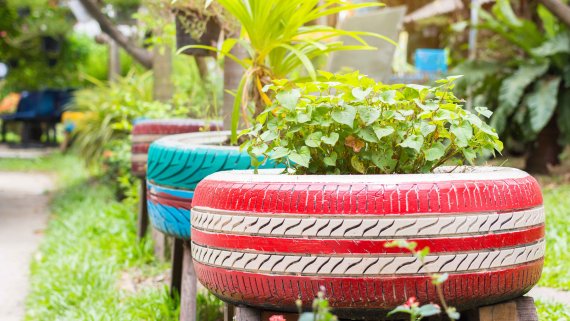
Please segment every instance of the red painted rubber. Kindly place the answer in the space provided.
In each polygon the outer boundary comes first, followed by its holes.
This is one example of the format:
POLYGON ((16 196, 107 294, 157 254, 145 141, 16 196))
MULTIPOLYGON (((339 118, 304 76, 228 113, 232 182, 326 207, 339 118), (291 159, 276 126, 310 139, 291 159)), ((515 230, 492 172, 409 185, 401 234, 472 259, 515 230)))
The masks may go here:
POLYGON ((531 176, 500 180, 488 179, 473 181, 464 180, 394 184, 384 184, 380 182, 371 184, 357 183, 359 181, 322 183, 315 182, 281 183, 263 182, 222 181, 212 179, 203 181, 200 194, 195 196, 196 204, 204 204, 220 209, 234 211, 269 212, 285 212, 293 214, 369 214, 374 215, 383 214, 446 213, 489 211, 507 211, 532 207, 543 204, 539 186, 531 176))
MULTIPOLYGON (((383 313, 404 302, 410 297, 416 297, 421 303, 438 302, 435 288, 428 277, 411 275, 404 277, 383 276, 362 278, 358 277, 348 277, 344 278, 262 274, 222 269, 195 262, 194 266, 200 283, 225 301, 237 304, 245 302, 250 305, 278 311, 296 311, 295 301, 300 298, 305 304, 312 301, 321 287, 325 288, 329 303, 336 308, 335 312, 349 316, 361 315, 366 313, 365 309, 371 309, 377 320, 381 318, 378 309, 383 313)), ((540 279, 543 261, 539 260, 524 265, 497 270, 490 272, 483 271, 465 274, 451 274, 443 287, 445 296, 449 303, 462 310, 494 303, 520 296, 529 291, 540 279)))
POLYGON ((539 280, 544 256, 544 214, 540 187, 534 178, 519 170, 482 167, 470 172, 418 175, 334 176, 305 176, 279 175, 272 171, 263 171, 258 175, 245 171, 221 172, 207 177, 196 187, 192 210, 192 252, 198 277, 202 284, 215 294, 228 301, 277 310, 294 310, 296 299, 301 298, 308 306, 321 286, 325 287, 330 302, 336 311, 384 311, 403 303, 411 295, 423 302, 438 301, 426 272, 450 273, 445 286, 446 297, 452 305, 464 310, 474 305, 490 304, 524 294, 539 280), (384 247, 385 243, 394 239, 416 240, 420 249, 428 245, 431 251, 423 264, 405 250, 384 247))
POLYGON ((220 130, 222 125, 218 122, 208 122, 203 120, 189 119, 161 119, 157 120, 143 120, 138 122, 133 126, 132 137, 132 156, 131 169, 134 175, 141 177, 145 177, 146 173, 146 163, 148 151, 151 143, 160 138, 169 135, 196 132, 204 130, 220 130))
POLYGON ((203 120, 191 119, 151 119, 147 120, 143 120, 136 123, 133 128, 132 135, 147 135, 151 134, 171 135, 180 133, 195 132, 208 127, 213 130, 221 125, 217 122, 207 122, 203 120))

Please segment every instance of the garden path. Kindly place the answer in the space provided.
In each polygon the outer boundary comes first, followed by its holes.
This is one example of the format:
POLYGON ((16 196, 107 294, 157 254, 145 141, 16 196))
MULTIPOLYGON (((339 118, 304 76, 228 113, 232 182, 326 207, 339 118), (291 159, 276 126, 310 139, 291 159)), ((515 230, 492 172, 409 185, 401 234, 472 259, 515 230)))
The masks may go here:
POLYGON ((534 287, 528 294, 536 299, 540 299, 547 302, 560 303, 566 306, 570 307, 570 291, 566 291, 552 288, 544 287, 534 287))
POLYGON ((30 264, 33 254, 36 250, 48 218, 48 196, 46 191, 54 187, 53 181, 49 175, 36 173, 0 172, 0 316, 3 321, 20 321, 24 319, 25 301, 29 286, 28 280, 30 264))

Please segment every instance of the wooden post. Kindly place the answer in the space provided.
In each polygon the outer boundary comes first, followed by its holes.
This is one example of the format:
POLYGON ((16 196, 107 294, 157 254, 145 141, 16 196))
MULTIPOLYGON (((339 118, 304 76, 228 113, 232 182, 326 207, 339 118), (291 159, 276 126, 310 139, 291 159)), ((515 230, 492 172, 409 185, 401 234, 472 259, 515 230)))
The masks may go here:
POLYGON ((184 246, 183 245, 184 241, 176 238, 173 243, 172 263, 171 282, 171 293, 172 297, 176 293, 180 295, 181 291, 182 276, 183 264, 183 257, 184 249, 183 251, 184 246))
POLYGON ((224 314, 224 321, 233 321, 233 319, 235 315, 235 306, 231 304, 227 303, 224 302, 224 306, 223 310, 224 314))
POLYGON ((183 245, 183 260, 182 281, 181 298, 180 317, 180 321, 196 321, 196 306, 197 284, 196 274, 194 268, 191 253, 191 244, 189 241, 185 241, 183 245))
POLYGON ((138 236, 141 240, 146 234, 147 228, 148 230, 149 221, 147 205, 146 182, 146 178, 141 178, 140 188, 139 193, 140 197, 139 199, 138 230, 138 236))
POLYGON ((261 321, 261 311, 256 309, 244 306, 237 306, 235 309, 235 314, 236 312, 235 319, 237 321, 261 321))
POLYGON ((172 254, 171 249, 172 251, 172 238, 164 234, 158 230, 153 227, 151 229, 151 236, 153 240, 154 251, 155 257, 161 261, 167 261, 171 260, 172 254))

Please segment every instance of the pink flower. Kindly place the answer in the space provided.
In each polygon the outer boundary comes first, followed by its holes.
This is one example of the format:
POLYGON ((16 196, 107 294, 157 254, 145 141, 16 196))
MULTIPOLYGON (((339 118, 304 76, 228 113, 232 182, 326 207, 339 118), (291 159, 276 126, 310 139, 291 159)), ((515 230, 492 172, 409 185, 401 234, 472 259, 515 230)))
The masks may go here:
POLYGON ((406 301, 407 302, 403 305, 408 308, 413 307, 418 307, 420 303, 417 301, 416 297, 411 297, 406 301))
POLYGON ((269 321, 288 321, 282 316, 284 315, 274 315, 269 318, 269 321))

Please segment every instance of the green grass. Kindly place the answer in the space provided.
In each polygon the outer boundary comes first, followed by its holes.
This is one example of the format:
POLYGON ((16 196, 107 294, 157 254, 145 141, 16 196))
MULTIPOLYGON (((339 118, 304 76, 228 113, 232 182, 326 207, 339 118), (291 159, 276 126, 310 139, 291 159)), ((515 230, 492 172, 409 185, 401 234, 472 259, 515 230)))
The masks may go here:
POLYGON ((543 190, 546 213, 546 229, 547 249, 543 274, 539 284, 541 286, 570 290, 570 225, 569 221, 570 215, 570 185, 562 185, 555 187, 548 187, 543 190))
POLYGON ((539 320, 550 321, 570 321, 570 307, 564 305, 559 303, 554 303, 538 300, 535 301, 538 311, 539 320))
POLYGON ((31 267, 31 289, 27 302, 26 320, 122 320, 158 320, 165 321, 178 319, 178 303, 169 296, 166 286, 150 287, 135 293, 120 289, 118 283, 121 273, 130 269, 142 270, 146 276, 160 274, 166 270, 166 265, 157 263, 153 256, 151 242, 138 243, 136 235, 135 226, 135 212, 131 204, 116 201, 113 188, 96 180, 91 179, 79 160, 71 156, 55 155, 39 161, 0 161, 0 168, 15 170, 53 170, 58 173, 60 190, 54 196, 51 208, 52 214, 44 239, 31 267))

